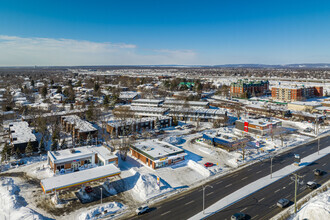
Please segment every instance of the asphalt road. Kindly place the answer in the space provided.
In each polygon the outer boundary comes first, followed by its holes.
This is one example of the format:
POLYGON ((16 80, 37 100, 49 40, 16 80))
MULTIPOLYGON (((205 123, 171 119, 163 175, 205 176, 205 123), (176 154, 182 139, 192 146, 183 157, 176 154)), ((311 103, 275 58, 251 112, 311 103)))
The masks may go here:
MULTIPOLYGON (((290 175, 254 193, 229 207, 213 215, 206 219, 219 219, 230 220, 231 214, 238 212, 242 212, 248 215, 250 219, 269 219, 277 214, 283 210, 275 205, 280 198, 285 198, 291 201, 289 205, 290 206, 294 204, 294 192, 295 186, 294 181, 290 178, 293 178, 293 175, 290 175)), ((330 155, 328 155, 320 159, 298 171, 297 174, 303 177, 303 178, 299 180, 301 184, 298 184, 297 201, 303 197, 311 191, 306 185, 307 181, 312 181, 316 182, 319 186, 329 180, 329 175, 328 173, 330 169, 330 155), (321 169, 328 172, 322 176, 315 176, 312 171, 317 168, 321 169)))
MULTIPOLYGON (((254 181, 270 174, 270 160, 268 159, 251 165, 209 182, 208 185, 212 186, 213 188, 208 187, 205 191, 206 198, 205 201, 205 208, 213 204, 222 198, 232 193, 246 185, 254 181)), ((162 201, 151 206, 151 211, 140 216, 129 216, 138 219, 188 219, 202 210, 202 194, 203 196, 202 187, 200 187, 182 193, 178 195, 162 201)), ((293 163, 294 154, 299 154, 303 158, 317 151, 317 141, 303 145, 287 151, 277 156, 273 160, 273 172, 281 169, 293 163)), ((330 136, 320 139, 320 150, 330 145, 330 136)), ((225 218, 229 217, 235 210, 231 210, 232 212, 224 214, 225 218)), ((254 211, 256 216, 259 210, 261 212, 260 208, 254 211)))

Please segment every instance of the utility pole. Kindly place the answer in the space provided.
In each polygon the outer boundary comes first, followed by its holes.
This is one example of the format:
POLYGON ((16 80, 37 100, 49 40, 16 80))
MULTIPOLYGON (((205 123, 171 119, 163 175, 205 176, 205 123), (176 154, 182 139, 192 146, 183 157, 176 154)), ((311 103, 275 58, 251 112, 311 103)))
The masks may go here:
POLYGON ((100 188, 101 192, 101 205, 102 203, 102 197, 103 193, 102 192, 102 188, 100 188))
POLYGON ((202 186, 203 188, 203 214, 205 213, 204 209, 205 211, 205 189, 208 187, 214 188, 212 186, 208 185, 204 186, 202 186))
MULTIPOLYGON (((295 213, 297 213, 297 190, 298 180, 299 178, 303 178, 304 177, 297 175, 299 174, 293 173, 292 174, 294 175, 295 187, 295 192, 294 201, 294 205, 295 213)), ((299 183, 299 184, 303 184, 301 183, 303 182, 299 183)))

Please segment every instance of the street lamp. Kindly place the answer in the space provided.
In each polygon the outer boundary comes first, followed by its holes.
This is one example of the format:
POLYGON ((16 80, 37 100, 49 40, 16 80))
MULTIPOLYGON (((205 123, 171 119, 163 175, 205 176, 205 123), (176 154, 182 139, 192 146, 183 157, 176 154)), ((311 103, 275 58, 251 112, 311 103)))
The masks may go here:
POLYGON ((206 185, 201 187, 203 187, 203 215, 205 212, 204 213, 205 208, 205 189, 208 187, 214 188, 213 187, 209 185, 206 185))
POLYGON ((102 192, 102 188, 100 188, 101 192, 101 205, 102 203, 102 197, 103 193, 102 192))

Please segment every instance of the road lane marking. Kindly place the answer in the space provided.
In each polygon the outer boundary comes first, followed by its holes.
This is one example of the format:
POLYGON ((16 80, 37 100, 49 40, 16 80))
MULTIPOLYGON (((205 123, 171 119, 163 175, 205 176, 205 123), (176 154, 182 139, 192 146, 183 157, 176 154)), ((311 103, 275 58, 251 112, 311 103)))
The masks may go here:
POLYGON ((258 201, 259 202, 263 201, 265 198, 264 196, 263 198, 258 201))
POLYGON ((325 166, 327 164, 325 163, 321 166, 325 166))
POLYGON ((245 177, 240 180, 244 180, 248 178, 249 177, 245 177))
POLYGON ((274 203, 273 205, 268 208, 271 208, 275 206, 275 205, 274 203))
POLYGON ((243 208, 245 209, 240 210, 240 212, 245 212, 243 211, 247 210, 247 207, 243 208))
POLYGON ((220 181, 215 184, 219 184, 223 182, 224 181, 220 181))
POLYGON ((165 215, 171 212, 172 211, 168 211, 166 212, 161 214, 161 216, 165 215))
POLYGON ((263 163, 259 166, 263 166, 264 164, 263 163))
POLYGON ((293 184, 293 182, 290 182, 289 185, 293 184))
POLYGON ((253 169, 251 168, 246 171, 251 171, 253 169))
POLYGON ((303 151, 302 154, 303 154, 307 151, 303 151))
POLYGON ((182 199, 185 198, 184 196, 179 198, 178 197, 177 201, 182 199))
POLYGON ((194 202, 194 200, 191 201, 186 203, 184 204, 187 205, 194 202))
POLYGON ((262 172, 263 171, 259 171, 255 173, 257 173, 257 174, 262 172))
POLYGON ((280 189, 279 189, 274 192, 275 193, 276 193, 280 191, 280 189))
POLYGON ((215 192, 211 192, 207 194, 205 195, 208 196, 214 193, 215 192))
POLYGON ((258 215, 255 216, 250 219, 254 219, 258 217, 258 215))
POLYGON ((226 188, 232 185, 233 184, 229 184, 224 187, 226 188))

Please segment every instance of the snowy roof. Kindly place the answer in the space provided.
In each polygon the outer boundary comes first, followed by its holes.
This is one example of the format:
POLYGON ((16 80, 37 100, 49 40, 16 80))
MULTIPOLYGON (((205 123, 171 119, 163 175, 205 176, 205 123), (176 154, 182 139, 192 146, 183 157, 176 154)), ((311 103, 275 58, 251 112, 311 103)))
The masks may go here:
POLYGON ((55 190, 59 190, 87 182, 116 175, 118 175, 122 172, 115 165, 111 164, 107 165, 94 168, 71 173, 57 176, 41 180, 41 185, 43 189, 44 192, 47 193, 51 192, 55 190))
POLYGON ((137 100, 133 100, 132 103, 147 103, 158 104, 162 102, 163 102, 163 100, 151 99, 135 99, 137 100))
POLYGON ((102 146, 93 146, 90 150, 97 153, 97 156, 105 161, 112 159, 117 158, 117 156, 109 151, 106 147, 102 146))
POLYGON ((301 101, 294 101, 296 102, 292 102, 287 105, 299 105, 308 106, 312 106, 316 107, 321 106, 321 103, 316 101, 305 102, 301 101))
MULTIPOLYGON (((41 118, 45 117, 56 116, 61 116, 71 114, 84 112, 88 109, 86 108, 82 109, 76 109, 65 111, 56 112, 46 113, 42 114, 38 116, 37 117, 43 117, 41 118)), ((29 116, 29 115, 27 116, 23 116, 21 117, 25 120, 37 118, 34 116, 29 116)))
POLYGON ((280 122, 281 121, 262 118, 258 118, 260 119, 246 119, 236 120, 241 122, 243 122, 241 123, 248 122, 250 124, 258 125, 259 126, 267 126, 271 124, 276 124, 280 122))
POLYGON ((169 110, 169 108, 156 107, 152 107, 136 106, 131 106, 130 109, 131 111, 140 112, 152 112, 163 113, 169 110))
POLYGON ((69 115, 67 116, 62 116, 62 119, 68 123, 69 123, 74 125, 76 129, 79 129, 79 132, 90 132, 98 130, 90 123, 86 121, 81 119, 79 116, 75 115, 69 115))
POLYGON ((209 105, 209 102, 199 101, 192 101, 184 102, 186 101, 180 100, 167 99, 164 101, 164 105, 184 105, 186 103, 189 105, 196 106, 205 106, 209 105))
POLYGON ((137 92, 121 92, 119 96, 120 99, 131 99, 135 98, 138 94, 137 92))
POLYGON ((136 143, 133 147, 146 156, 150 157, 150 159, 155 160, 166 157, 174 155, 181 153, 184 153, 184 150, 166 142, 160 141, 151 140, 147 140, 147 141, 136 143))
POLYGON ((152 117, 134 118, 129 118, 125 120, 113 120, 108 122, 108 125, 112 127, 119 127, 125 125, 130 125, 142 122, 148 122, 157 120, 157 118, 160 120, 169 119, 171 119, 171 117, 167 116, 158 116, 158 117, 152 117))
POLYGON ((28 143, 26 142, 32 141, 30 142, 36 141, 36 136, 32 133, 32 129, 29 126, 27 122, 21 121, 23 122, 13 122, 9 124, 10 132, 11 130, 11 135, 13 140, 13 144, 28 143))
POLYGON ((91 150, 91 147, 89 146, 85 146, 87 147, 81 147, 70 149, 61 150, 57 151, 48 151, 48 156, 51 160, 52 162, 57 164, 69 161, 77 160, 78 159, 87 157, 95 155, 95 152, 91 150))

